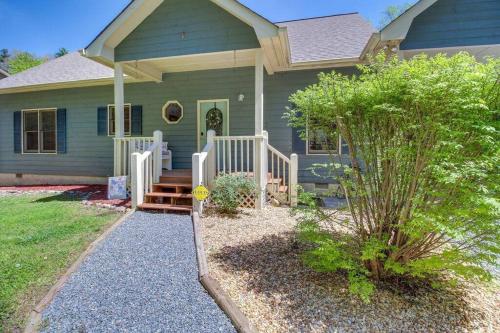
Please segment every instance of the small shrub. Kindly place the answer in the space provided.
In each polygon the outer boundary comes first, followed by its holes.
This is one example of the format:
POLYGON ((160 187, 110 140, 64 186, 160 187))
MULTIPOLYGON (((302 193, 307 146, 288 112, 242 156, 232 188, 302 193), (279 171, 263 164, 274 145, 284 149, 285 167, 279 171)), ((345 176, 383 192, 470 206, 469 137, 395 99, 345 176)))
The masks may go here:
POLYGON ((223 174, 215 179, 214 186, 211 196, 211 198, 217 207, 218 211, 222 213, 233 214, 237 213, 237 209, 239 206, 241 195, 250 195, 256 191, 256 183, 252 180, 240 175, 223 174))

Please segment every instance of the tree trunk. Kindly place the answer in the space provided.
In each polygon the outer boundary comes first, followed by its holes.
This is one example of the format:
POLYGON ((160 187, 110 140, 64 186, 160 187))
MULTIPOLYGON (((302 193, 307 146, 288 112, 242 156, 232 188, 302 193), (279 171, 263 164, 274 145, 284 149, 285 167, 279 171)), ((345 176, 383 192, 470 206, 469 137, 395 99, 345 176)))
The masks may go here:
POLYGON ((371 276, 375 281, 379 281, 384 275, 384 268, 383 263, 379 260, 370 260, 367 264, 367 268, 368 268, 372 275, 371 276))

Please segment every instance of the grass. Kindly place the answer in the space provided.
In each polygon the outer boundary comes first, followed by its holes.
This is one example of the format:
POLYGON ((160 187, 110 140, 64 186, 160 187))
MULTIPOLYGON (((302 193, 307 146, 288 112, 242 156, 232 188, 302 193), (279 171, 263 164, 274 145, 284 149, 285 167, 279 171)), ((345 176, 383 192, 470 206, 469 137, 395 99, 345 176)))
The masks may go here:
POLYGON ((61 195, 24 195, 16 196, 0 197, 0 332, 6 332, 17 331, 23 328, 28 315, 32 308, 40 301, 50 288, 87 246, 95 239, 111 224, 121 216, 115 212, 82 205, 78 198, 61 195))

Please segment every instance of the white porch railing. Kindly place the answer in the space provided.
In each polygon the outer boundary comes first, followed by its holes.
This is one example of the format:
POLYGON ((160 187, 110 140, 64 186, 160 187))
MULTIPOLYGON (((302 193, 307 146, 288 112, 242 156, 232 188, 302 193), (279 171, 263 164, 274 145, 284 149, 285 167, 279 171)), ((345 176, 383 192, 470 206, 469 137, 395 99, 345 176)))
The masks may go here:
POLYGON ((127 137, 123 138, 114 138, 114 176, 131 176, 131 158, 132 154, 137 153, 144 153, 155 141, 155 137, 127 137))
MULTIPOLYGON (((142 152, 132 152, 130 156, 130 165, 132 208, 136 208, 144 202, 144 196, 145 194, 153 191, 153 185, 159 182, 162 171, 162 147, 163 139, 161 131, 154 131, 153 141, 146 140, 142 141, 143 146, 148 148, 142 152)), ((129 144, 129 150, 132 145, 133 144, 129 144)))
MULTIPOLYGON (((289 158, 273 147, 269 145, 267 131, 261 136, 215 136, 215 131, 208 131, 207 143, 202 152, 193 155, 193 188, 199 185, 204 185, 211 189, 213 181, 217 175, 230 173, 242 175, 254 179, 257 184, 258 190, 256 201, 256 207, 260 209, 266 200, 267 192, 276 198, 280 198, 282 202, 295 206, 297 202, 297 184, 298 158, 295 153, 289 158)), ((193 204, 195 211, 202 213, 202 204, 194 199, 193 204)))

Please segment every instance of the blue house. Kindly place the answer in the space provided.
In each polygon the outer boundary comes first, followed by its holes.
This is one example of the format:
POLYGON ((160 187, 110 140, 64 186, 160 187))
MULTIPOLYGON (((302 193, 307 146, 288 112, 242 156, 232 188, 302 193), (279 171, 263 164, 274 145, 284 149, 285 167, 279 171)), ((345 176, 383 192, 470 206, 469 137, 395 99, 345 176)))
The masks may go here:
MULTIPOLYGON (((308 130, 308 140, 303 142, 282 117, 290 94, 315 82, 318 73, 333 70, 348 74, 356 72, 355 65, 365 63, 368 54, 384 48, 406 58, 421 52, 427 53, 468 51, 479 56, 498 55, 500 48, 500 2, 496 0, 467 1, 463 0, 422 0, 379 32, 357 13, 273 23, 234 0, 133 0, 82 52, 70 54, 0 81, 0 184, 53 183, 101 183, 111 176, 127 176, 134 205, 146 209, 166 209, 191 210, 191 188, 200 184, 209 186, 218 173, 238 173, 256 180, 259 189, 258 194, 247 201, 249 205, 259 207, 271 198, 292 205, 296 202, 295 184, 300 183, 312 190, 334 187, 331 181, 313 176, 308 169, 313 163, 329 161, 329 153, 346 154, 340 138, 332 142, 319 133, 308 130)), ((194 199, 195 209, 201 209, 201 204, 194 199)))

